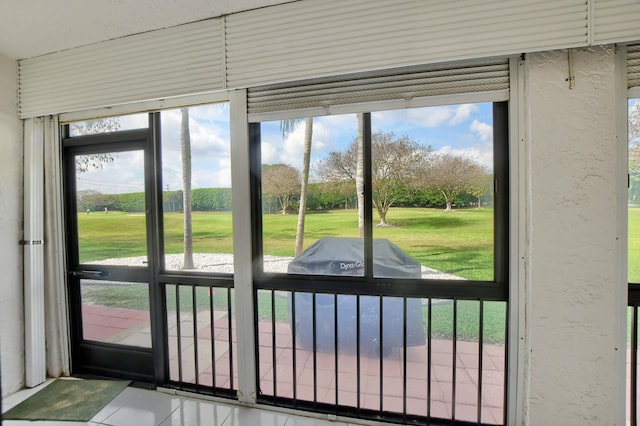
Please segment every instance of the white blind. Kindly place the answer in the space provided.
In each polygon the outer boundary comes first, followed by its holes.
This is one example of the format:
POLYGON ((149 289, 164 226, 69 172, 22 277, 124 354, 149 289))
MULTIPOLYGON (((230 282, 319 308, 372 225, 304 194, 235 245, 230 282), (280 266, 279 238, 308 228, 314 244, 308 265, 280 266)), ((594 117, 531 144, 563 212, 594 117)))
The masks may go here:
POLYGON ((466 0, 305 0, 228 16, 226 31, 227 73, 228 87, 243 87, 379 69, 515 54, 526 52, 587 45, 588 7, 586 0, 500 0, 488 1, 466 0))
POLYGON ((214 19, 132 36, 20 61, 19 68, 20 92, 20 115, 24 118, 122 104, 130 102, 203 92, 224 88, 224 66, 223 19, 214 19))
POLYGON ((627 87, 629 88, 636 87, 640 86, 640 44, 627 46, 627 87))
POLYGON ((592 44, 602 44, 638 40, 640 37, 639 25, 640 19, 640 1, 636 0, 590 0, 593 4, 593 22, 592 27, 593 35, 592 44))
POLYGON ((356 74, 337 77, 270 85, 247 89, 249 114, 317 107, 327 107, 339 105, 388 100, 409 99, 432 96, 504 90, 509 88, 509 64, 507 58, 498 58, 409 68, 356 74))

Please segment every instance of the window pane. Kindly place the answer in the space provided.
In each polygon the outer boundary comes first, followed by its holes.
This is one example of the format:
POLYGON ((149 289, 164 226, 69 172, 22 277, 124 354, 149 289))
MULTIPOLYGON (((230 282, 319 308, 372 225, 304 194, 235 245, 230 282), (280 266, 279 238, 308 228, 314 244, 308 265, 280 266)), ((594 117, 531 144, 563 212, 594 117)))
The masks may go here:
POLYGON ((82 316, 83 338, 87 340, 151 348, 151 339, 149 309, 149 293, 147 284, 97 280, 87 280, 83 279, 80 284, 82 305, 82 316))
POLYGON ((302 274, 339 275, 362 275, 363 250, 359 235, 355 180, 357 121, 355 114, 261 123, 262 194, 263 260, 263 271, 302 274), (307 197, 302 195, 305 158, 308 162, 308 183, 304 188, 307 197), (325 245, 328 240, 330 247, 340 247, 340 254, 325 245), (298 258, 295 263, 291 263, 294 256, 298 258))
POLYGON ((640 283, 640 100, 636 99, 631 99, 628 104, 629 108, 629 129, 628 136, 629 150, 628 154, 629 164, 628 216, 628 280, 632 283, 640 283))
POLYGON ((229 112, 228 103, 210 105, 163 111, 161 117, 163 199, 165 266, 166 270, 193 270, 220 273, 233 273, 233 249, 232 232, 229 112))
POLYGON ((72 137, 85 135, 106 133, 118 131, 140 129, 148 128, 149 117, 147 113, 139 113, 130 115, 104 118, 70 123, 69 128, 69 135, 72 137))
POLYGON ((439 279, 466 279, 492 281, 494 277, 493 188, 493 127, 492 104, 486 103, 396 110, 372 113, 372 185, 374 232, 374 275, 378 277, 416 277, 439 279))
POLYGON ((80 263, 111 265, 146 266, 147 258, 147 246, 144 171, 144 150, 129 151, 111 152, 75 156, 78 240, 78 247, 80 263))

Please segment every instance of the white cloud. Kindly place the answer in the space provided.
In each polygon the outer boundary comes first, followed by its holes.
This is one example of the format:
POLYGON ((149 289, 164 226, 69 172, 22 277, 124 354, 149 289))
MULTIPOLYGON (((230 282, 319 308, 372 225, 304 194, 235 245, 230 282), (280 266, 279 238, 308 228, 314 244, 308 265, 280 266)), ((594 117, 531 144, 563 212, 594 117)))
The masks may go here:
POLYGON ((448 121, 449 125, 454 126, 459 124, 463 122, 468 119, 471 114, 479 110, 478 106, 474 104, 463 104, 458 106, 457 107, 454 116, 448 121))
POLYGON ((470 130, 477 134, 483 142, 491 141, 493 137, 493 127, 486 123, 475 120, 469 126, 470 130))
POLYGON ((473 147, 461 148, 454 148, 448 145, 447 146, 443 146, 436 151, 437 154, 446 154, 465 157, 472 159, 483 165, 486 169, 489 172, 493 171, 493 154, 492 147, 485 145, 473 147))

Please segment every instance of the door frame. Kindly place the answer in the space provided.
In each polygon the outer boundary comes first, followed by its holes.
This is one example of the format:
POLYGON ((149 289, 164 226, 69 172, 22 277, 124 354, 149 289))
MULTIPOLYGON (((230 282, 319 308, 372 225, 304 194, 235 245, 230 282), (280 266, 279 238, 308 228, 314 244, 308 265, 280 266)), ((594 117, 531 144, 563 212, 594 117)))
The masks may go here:
POLYGON ((156 145, 158 131, 157 114, 149 114, 149 128, 70 137, 68 124, 62 127, 62 139, 64 184, 64 205, 66 217, 67 283, 69 302, 71 353, 71 373, 76 374, 116 377, 145 382, 161 383, 166 379, 168 370, 166 342, 164 338, 166 327, 166 316, 163 311, 164 295, 157 281, 157 259, 159 259, 158 231, 161 219, 157 211, 159 180, 155 175, 155 165, 159 155, 156 145), (126 267, 79 264, 77 217, 75 155, 122 151, 143 150, 144 158, 147 261, 147 267, 126 267), (136 347, 84 340, 83 335, 80 289, 80 280, 88 276, 81 271, 86 270, 101 272, 99 276, 91 276, 90 279, 100 279, 105 276, 115 280, 144 283, 148 284, 151 336, 151 348, 136 347))

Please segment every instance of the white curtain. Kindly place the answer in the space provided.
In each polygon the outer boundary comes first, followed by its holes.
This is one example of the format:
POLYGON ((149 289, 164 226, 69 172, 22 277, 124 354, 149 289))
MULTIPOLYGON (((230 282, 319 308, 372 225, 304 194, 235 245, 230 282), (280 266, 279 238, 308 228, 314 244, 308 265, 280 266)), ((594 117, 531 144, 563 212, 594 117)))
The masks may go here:
POLYGON ((46 364, 47 374, 51 377, 68 376, 70 372, 70 347, 67 296, 65 274, 65 258, 63 200, 62 183, 63 179, 61 145, 59 134, 59 125, 57 115, 43 118, 44 144, 44 267, 46 357, 46 364))

